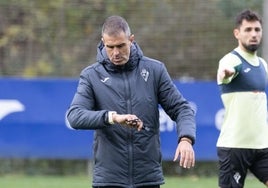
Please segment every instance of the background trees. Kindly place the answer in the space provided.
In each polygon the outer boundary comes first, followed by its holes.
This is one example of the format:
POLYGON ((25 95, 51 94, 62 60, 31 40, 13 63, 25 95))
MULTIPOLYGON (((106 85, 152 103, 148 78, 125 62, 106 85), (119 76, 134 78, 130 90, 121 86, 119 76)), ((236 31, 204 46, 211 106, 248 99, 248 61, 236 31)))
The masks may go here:
POLYGON ((11 76, 34 77, 38 76, 55 77, 77 77, 82 68, 95 62, 96 47, 100 39, 101 25, 106 17, 113 14, 117 14, 126 18, 130 25, 137 41, 142 48, 145 55, 162 60, 166 65, 171 75, 175 79, 189 78, 207 80, 215 79, 218 59, 237 45, 232 35, 233 23, 233 18, 237 12, 245 8, 250 8, 262 14, 264 1, 246 0, 206 0, 202 1, 188 0, 127 0, 45 0, 22 0, 18 1, 12 0, 0 0, 0 76, 11 76))

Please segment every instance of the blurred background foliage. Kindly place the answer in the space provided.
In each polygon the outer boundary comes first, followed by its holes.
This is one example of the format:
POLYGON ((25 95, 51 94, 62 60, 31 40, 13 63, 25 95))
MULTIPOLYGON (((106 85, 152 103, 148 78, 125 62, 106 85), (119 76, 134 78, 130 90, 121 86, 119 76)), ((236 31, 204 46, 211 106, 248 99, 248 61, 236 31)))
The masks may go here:
POLYGON ((164 61, 173 79, 181 79, 186 78, 208 80, 215 80, 218 59, 237 45, 232 33, 234 16, 237 12, 247 8, 258 11, 262 15, 262 0, 206 0, 200 1, 190 0, 78 0, 0 0, 0 76, 37 77, 78 77, 82 68, 95 62, 96 47, 100 39, 101 26, 106 17, 116 14, 125 17, 129 23, 136 40, 142 48, 145 55, 164 61))

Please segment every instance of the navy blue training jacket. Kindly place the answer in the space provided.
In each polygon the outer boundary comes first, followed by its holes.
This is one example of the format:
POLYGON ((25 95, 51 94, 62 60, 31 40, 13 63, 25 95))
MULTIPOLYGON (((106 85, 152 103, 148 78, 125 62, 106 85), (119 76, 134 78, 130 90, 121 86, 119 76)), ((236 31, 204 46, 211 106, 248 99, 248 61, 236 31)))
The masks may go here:
MULTIPOLYGON (((165 65, 161 62, 144 56, 136 42, 133 42, 129 61, 123 66, 117 66, 111 63, 106 55, 103 43, 101 41, 97 49, 97 59, 96 63, 89 66, 81 72, 77 90, 70 107, 67 113, 67 117, 71 127, 75 129, 88 129, 95 130, 93 147, 94 153, 93 186, 112 186, 133 187, 149 185, 164 184, 164 179, 161 164, 162 158, 160 148, 159 113, 159 104, 177 125, 178 139, 183 136, 188 136, 194 143, 196 135, 195 115, 194 111, 186 100, 178 90, 171 79, 166 69, 165 65), (119 114, 134 114, 141 119, 148 130, 143 130, 139 132, 133 128, 128 128, 118 124, 110 125, 105 118, 106 111, 115 111, 119 114)), ((176 139, 171 145, 177 145, 176 139)))

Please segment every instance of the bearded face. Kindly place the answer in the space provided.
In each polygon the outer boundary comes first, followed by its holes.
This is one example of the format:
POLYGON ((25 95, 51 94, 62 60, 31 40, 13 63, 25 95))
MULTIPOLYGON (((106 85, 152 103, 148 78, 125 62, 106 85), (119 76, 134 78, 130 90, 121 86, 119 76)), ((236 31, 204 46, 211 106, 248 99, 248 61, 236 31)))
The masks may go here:
POLYGON ((243 21, 240 27, 235 29, 234 31, 234 35, 238 41, 240 47, 246 51, 247 51, 250 53, 255 53, 258 48, 259 48, 262 36, 262 27, 260 22, 258 21, 251 21, 243 20, 243 21))

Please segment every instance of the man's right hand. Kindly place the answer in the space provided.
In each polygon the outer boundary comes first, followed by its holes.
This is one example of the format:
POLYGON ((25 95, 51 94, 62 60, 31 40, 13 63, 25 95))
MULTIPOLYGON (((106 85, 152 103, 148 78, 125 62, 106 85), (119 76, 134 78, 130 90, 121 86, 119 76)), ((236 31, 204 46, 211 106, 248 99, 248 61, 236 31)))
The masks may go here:
POLYGON ((233 68, 225 68, 222 70, 221 71, 219 75, 220 79, 223 80, 228 78, 234 75, 235 73, 235 69, 233 68))
POLYGON ((128 127, 137 128, 138 132, 139 131, 141 130, 143 126, 143 122, 135 115, 129 114, 113 114, 112 117, 114 122, 119 124, 124 125, 128 127))

